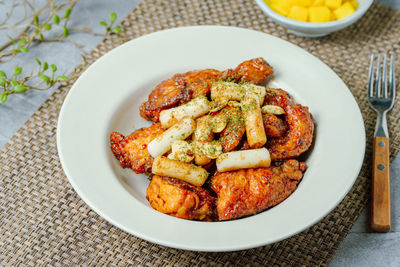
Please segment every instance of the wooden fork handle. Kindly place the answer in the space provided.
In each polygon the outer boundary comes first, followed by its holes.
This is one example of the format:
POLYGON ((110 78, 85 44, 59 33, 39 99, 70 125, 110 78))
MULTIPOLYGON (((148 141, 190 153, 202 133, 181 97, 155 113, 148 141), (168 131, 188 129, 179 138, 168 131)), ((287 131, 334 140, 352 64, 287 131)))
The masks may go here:
POLYGON ((380 232, 389 232, 391 227, 390 202, 390 195, 389 150, 389 138, 385 137, 374 137, 373 156, 373 160, 372 193, 372 201, 371 208, 372 206, 371 228, 373 231, 380 232))

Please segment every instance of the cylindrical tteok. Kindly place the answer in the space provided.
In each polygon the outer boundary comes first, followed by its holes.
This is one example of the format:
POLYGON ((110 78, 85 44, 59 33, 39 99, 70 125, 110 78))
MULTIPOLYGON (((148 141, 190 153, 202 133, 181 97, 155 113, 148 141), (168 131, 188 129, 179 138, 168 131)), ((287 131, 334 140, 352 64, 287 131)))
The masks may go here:
POLYGON ((249 144, 249 146, 253 148, 257 148, 261 147, 266 143, 267 139, 266 135, 261 111, 260 104, 256 96, 252 95, 247 95, 241 102, 241 107, 243 115, 245 119, 245 124, 247 140, 249 144))
POLYGON ((257 96, 261 105, 264 101, 266 91, 266 87, 250 84, 240 84, 229 82, 218 81, 213 83, 211 89, 211 98, 218 102, 228 102, 229 100, 240 101, 248 94, 252 94, 257 96))
POLYGON ((202 166, 206 165, 211 162, 211 159, 204 155, 200 149, 200 145, 205 142, 209 142, 213 140, 214 136, 214 132, 213 134, 211 127, 209 125, 209 121, 211 120, 211 116, 207 115, 197 119, 196 124, 196 128, 194 134, 195 157, 195 163, 198 165, 202 166))
POLYGON ((196 118, 201 116, 205 114, 209 111, 209 103, 207 97, 203 95, 199 95, 187 103, 170 109, 164 110, 160 112, 160 120, 162 127, 167 128, 171 127, 173 125, 183 118, 186 117, 196 118))
POLYGON ((206 115, 196 120, 196 128, 194 132, 194 141, 208 142, 209 141, 213 140, 214 136, 213 131, 212 133, 212 128, 210 125, 211 117, 210 115, 206 115))
POLYGON ((194 131, 196 126, 195 121, 191 118, 186 117, 158 136, 149 143, 148 147, 148 151, 151 156, 155 158, 156 157, 164 154, 170 150, 173 143, 177 140, 183 140, 190 136, 194 131))
POLYGON ((271 160, 269 152, 266 148, 261 148, 259 149, 243 150, 225 153, 219 156, 216 161, 217 168, 218 172, 223 172, 241 169, 268 167, 270 166, 271 160))
POLYGON ((169 159, 165 157, 161 156, 154 159, 152 167, 152 173, 157 175, 176 178, 197 186, 202 186, 208 177, 208 172, 201 167, 191 164, 185 163, 175 160, 169 159))

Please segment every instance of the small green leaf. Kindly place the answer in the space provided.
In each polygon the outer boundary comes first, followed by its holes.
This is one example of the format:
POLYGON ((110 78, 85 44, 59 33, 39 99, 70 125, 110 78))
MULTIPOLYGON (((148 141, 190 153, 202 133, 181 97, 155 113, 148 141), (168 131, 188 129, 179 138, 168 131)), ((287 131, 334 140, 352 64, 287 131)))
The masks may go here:
POLYGON ((110 23, 113 24, 115 21, 117 17, 116 13, 115 12, 111 12, 109 16, 110 23))
POLYGON ((17 42, 17 46, 20 47, 24 46, 27 42, 28 41, 22 39, 17 42))
POLYGON ((5 86, 6 82, 7 81, 3 78, 0 78, 0 86, 5 86))
POLYGON ((67 8, 65 11, 64 16, 64 18, 69 18, 70 15, 72 10, 71 8, 67 8))
POLYGON ((69 33, 69 31, 67 27, 65 26, 63 26, 64 36, 67 37, 68 37, 69 33))
POLYGON ((40 75, 39 78, 40 79, 43 81, 47 84, 49 83, 50 79, 47 75, 40 75))
POLYGON ((48 68, 48 64, 49 63, 45 62, 43 64, 43 71, 46 71, 48 68))
POLYGON ((36 14, 34 17, 35 24, 38 26, 39 24, 39 18, 36 14))
POLYGON ((54 23, 58 25, 60 22, 60 18, 56 13, 53 17, 53 19, 54 23))
POLYGON ((106 27, 108 26, 106 22, 104 21, 100 21, 99 24, 106 27))
POLYGON ((60 75, 62 76, 59 76, 55 79, 58 81, 62 80, 63 81, 68 81, 69 79, 70 78, 64 75, 60 75))
POLYGON ((42 27, 42 29, 46 31, 50 31, 52 27, 51 26, 50 24, 44 24, 42 27))
POLYGON ((40 67, 41 65, 42 64, 40 60, 35 57, 34 58, 36 62, 37 62, 40 67))
POLYGON ((21 74, 22 70, 22 67, 16 67, 14 70, 13 75, 16 76, 20 74, 21 74))
POLYGON ((117 34, 120 34, 122 31, 120 27, 115 27, 111 30, 117 34))
POLYGON ((19 51, 26 53, 30 52, 29 51, 29 49, 24 47, 20 47, 22 48, 19 48, 19 51))
POLYGON ((4 71, 0 70, 0 77, 6 77, 6 75, 4 71))
POLYGON ((7 94, 3 93, 1 94, 0 95, 0 104, 4 104, 7 100, 7 94))
POLYGON ((14 44, 15 44, 15 40, 10 36, 7 35, 8 39, 14 44))
POLYGON ((11 83, 10 84, 14 87, 18 85, 19 83, 17 81, 13 80, 9 82, 11 83))
POLYGON ((52 64, 51 63, 50 67, 53 72, 56 72, 57 70, 57 69, 56 65, 52 64))
POLYGON ((15 92, 22 92, 26 91, 27 87, 26 86, 22 84, 19 84, 17 85, 13 88, 15 92))
POLYGON ((41 40, 43 41, 44 39, 44 37, 42 33, 39 33, 40 39, 41 40))

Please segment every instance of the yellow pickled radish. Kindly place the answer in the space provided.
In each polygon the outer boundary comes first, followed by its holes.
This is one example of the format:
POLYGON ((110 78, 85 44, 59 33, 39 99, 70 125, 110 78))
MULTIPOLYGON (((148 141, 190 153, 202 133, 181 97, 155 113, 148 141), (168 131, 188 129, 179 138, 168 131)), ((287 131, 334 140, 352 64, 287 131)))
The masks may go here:
POLYGON ((283 1, 279 0, 264 0, 270 7, 273 10, 279 14, 285 16, 287 16, 290 9, 290 6, 283 3, 283 1))
POLYGON ((355 12, 355 10, 353 6, 350 2, 347 2, 335 10, 333 12, 335 16, 338 20, 348 17, 350 15, 355 12))
POLYGON ((322 7, 310 7, 309 10, 309 21, 318 23, 327 22, 331 21, 332 14, 330 10, 330 9, 325 6, 320 6, 322 7))
POLYGON ((335 9, 339 8, 342 4, 342 0, 326 0, 325 3, 326 6, 331 9, 335 9))
POLYGON ((356 0, 350 0, 349 2, 351 3, 355 10, 357 9, 359 4, 358 3, 356 0))
POLYGON ((313 6, 323 6, 325 4, 325 0, 313 0, 312 4, 310 5, 313 6))
POLYGON ((343 19, 352 14, 357 10, 358 6, 357 0, 264 0, 265 3, 275 12, 291 19, 307 22, 320 23, 343 19))
POLYGON ((307 7, 311 6, 313 0, 292 0, 290 1, 292 6, 298 6, 307 7))
POLYGON ((280 7, 279 5, 270 5, 271 9, 278 13, 279 14, 283 16, 287 16, 288 14, 288 12, 280 7))
POLYGON ((292 7, 289 12, 288 17, 289 18, 296 20, 301 21, 307 22, 308 20, 308 8, 300 6, 292 6, 292 7))

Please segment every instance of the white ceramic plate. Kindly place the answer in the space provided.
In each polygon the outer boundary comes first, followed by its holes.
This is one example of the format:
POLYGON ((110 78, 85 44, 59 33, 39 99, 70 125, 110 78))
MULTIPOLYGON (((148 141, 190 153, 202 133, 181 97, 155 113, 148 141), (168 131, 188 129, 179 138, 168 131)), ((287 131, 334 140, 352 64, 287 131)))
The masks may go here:
POLYGON ((365 147, 365 131, 360 111, 352 95, 346 86, 332 70, 315 57, 288 42, 260 32, 238 28, 215 26, 198 26, 172 29, 158 32, 135 39, 111 51, 99 59, 84 72, 71 89, 61 109, 57 132, 57 142, 60 159, 65 172, 73 187, 85 202, 102 217, 123 230, 148 241, 176 248, 204 251, 226 251, 246 249, 272 243, 289 237, 316 223, 332 210, 343 198, 352 186, 359 172, 363 159, 365 147), (308 168, 302 181, 295 192, 280 204, 260 214, 237 220, 224 222, 199 222, 180 219, 160 213, 152 209, 144 197, 148 183, 146 176, 134 174, 131 170, 121 168, 110 150, 109 135, 111 131, 118 131, 126 135, 135 129, 151 124, 139 116, 139 106, 158 83, 174 74, 195 69, 211 68, 222 69, 233 68, 243 61, 257 57, 264 57, 276 70, 276 83, 291 93, 298 102, 309 107, 316 120, 316 129, 314 146, 307 160, 308 168))

